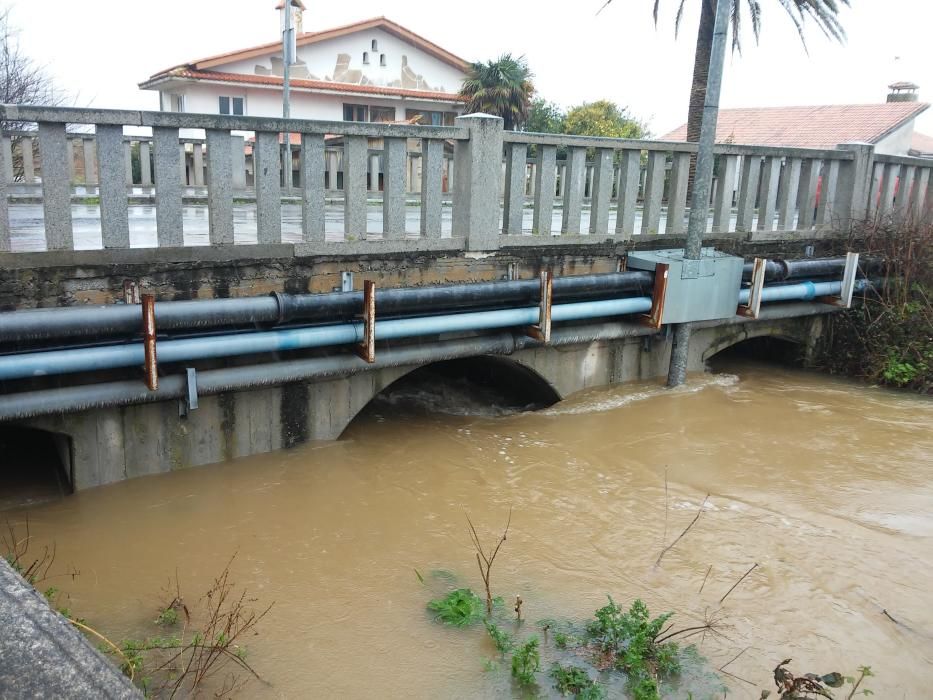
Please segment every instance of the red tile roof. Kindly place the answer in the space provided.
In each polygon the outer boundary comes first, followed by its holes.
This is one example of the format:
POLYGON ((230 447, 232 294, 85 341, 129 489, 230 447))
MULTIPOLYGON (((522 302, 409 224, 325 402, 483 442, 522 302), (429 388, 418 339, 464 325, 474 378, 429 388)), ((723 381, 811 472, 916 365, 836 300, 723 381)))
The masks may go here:
MULTIPOLYGON (((374 29, 381 29, 417 47, 438 59, 462 71, 466 71, 469 66, 468 62, 419 35, 384 17, 377 17, 325 30, 299 34, 296 38, 296 43, 299 47, 358 32, 374 29)), ((196 70, 204 70, 237 61, 266 55, 273 52, 281 52, 282 42, 278 41, 216 55, 179 65, 152 75, 146 83, 180 68, 190 68, 196 70)))
MULTIPOLYGON (((448 102, 464 102, 466 99, 455 93, 406 89, 393 87, 301 79, 290 79, 291 89, 305 89, 319 91, 333 91, 345 93, 408 97, 428 100, 448 102)), ((181 67, 152 79, 149 82, 176 77, 189 79, 275 86, 281 86, 284 78, 277 76, 266 76, 246 74, 228 73, 216 71, 202 71, 181 67)))
MULTIPOLYGON (((875 143, 928 108, 928 104, 913 102, 861 105, 839 105, 727 109, 720 110, 717 128, 717 143, 725 143, 828 149, 847 142, 875 143)), ((663 136, 661 140, 686 141, 686 124, 663 136)))
POLYGON ((912 153, 914 153, 929 155, 933 154, 933 136, 915 132, 913 135, 910 149, 912 153))

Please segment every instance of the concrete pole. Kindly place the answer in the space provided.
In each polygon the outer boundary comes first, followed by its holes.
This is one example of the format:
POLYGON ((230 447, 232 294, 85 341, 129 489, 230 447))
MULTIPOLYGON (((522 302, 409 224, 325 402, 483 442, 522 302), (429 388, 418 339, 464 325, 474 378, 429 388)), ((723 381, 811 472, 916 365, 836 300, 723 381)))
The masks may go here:
MULTIPOLYGON (((714 149, 729 18, 732 3, 725 0, 718 0, 716 10, 714 31, 701 129, 688 229, 684 254, 685 260, 700 260, 702 240, 707 225, 714 160, 714 149)), ((690 339, 692 328, 690 322, 675 325, 667 387, 676 387, 685 382, 690 339)))

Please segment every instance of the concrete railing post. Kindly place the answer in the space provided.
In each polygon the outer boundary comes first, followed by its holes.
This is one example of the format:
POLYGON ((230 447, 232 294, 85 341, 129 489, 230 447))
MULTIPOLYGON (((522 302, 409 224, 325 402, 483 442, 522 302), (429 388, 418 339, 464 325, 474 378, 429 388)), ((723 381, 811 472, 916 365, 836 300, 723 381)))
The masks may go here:
POLYGON ((467 250, 474 251, 498 249, 500 207, 499 196, 502 165, 503 131, 503 120, 499 117, 478 113, 457 117, 456 125, 469 129, 469 139, 456 142, 454 160, 455 168, 452 226, 452 236, 465 238, 467 250))
POLYGON ((872 177, 874 161, 874 148, 872 144, 856 143, 839 144, 838 149, 853 153, 855 159, 844 163, 838 178, 838 194, 835 207, 839 223, 846 228, 853 222, 865 220, 868 216, 870 198, 876 194, 872 192, 872 177))

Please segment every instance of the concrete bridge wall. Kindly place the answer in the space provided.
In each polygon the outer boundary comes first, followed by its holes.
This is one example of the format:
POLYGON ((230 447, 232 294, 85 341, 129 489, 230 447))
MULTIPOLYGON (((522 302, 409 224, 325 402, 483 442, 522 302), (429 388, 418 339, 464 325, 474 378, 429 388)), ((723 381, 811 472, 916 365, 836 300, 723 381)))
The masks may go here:
MULTIPOLYGON (((201 397, 198 409, 181 418, 177 401, 106 409, 33 419, 22 424, 67 436, 70 440, 70 468, 73 487, 78 490, 148 474, 154 474, 287 448, 309 440, 332 440, 338 438, 355 416, 381 391, 422 364, 360 371, 352 376, 201 397)), ((660 335, 642 335, 556 347, 541 347, 518 350, 509 356, 507 362, 528 369, 562 398, 583 389, 637 380, 647 380, 666 375, 671 341, 660 335)), ((701 371, 711 355, 746 339, 763 336, 777 337, 811 347, 823 329, 820 315, 750 322, 737 321, 726 325, 700 324, 691 343, 690 371, 701 371)), ((509 371, 500 365, 498 371, 509 371)))

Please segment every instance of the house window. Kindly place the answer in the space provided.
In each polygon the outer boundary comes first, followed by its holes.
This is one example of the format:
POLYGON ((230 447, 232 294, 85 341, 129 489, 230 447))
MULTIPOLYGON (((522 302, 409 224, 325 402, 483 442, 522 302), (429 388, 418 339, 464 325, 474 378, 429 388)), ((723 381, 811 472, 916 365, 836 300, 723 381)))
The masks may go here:
POLYGON ((364 122, 368 121, 368 108, 364 105, 344 104, 343 109, 343 117, 344 121, 349 121, 364 122))
POLYGON ((376 39, 371 40, 371 48, 373 52, 379 51, 378 50, 378 43, 376 39))
POLYGON ((380 55, 380 66, 386 67, 385 66, 387 65, 386 56, 384 53, 380 55))
POLYGON ((184 95, 176 94, 170 94, 170 107, 171 111, 178 112, 184 112, 185 108, 184 95))
POLYGON ((244 115, 244 97, 239 97, 219 96, 219 113, 223 115, 236 115, 240 116, 244 115))
POLYGON ((369 53, 367 52, 363 52, 363 54, 362 63, 365 65, 369 64, 369 53))
POLYGON ((370 117, 369 122, 391 122, 395 121, 395 107, 374 107, 369 108, 370 117))
POLYGON ((454 112, 427 111, 423 110, 414 110, 408 109, 406 112, 406 119, 410 120, 416 116, 421 116, 420 124, 434 126, 453 126, 455 123, 455 119, 458 115, 454 112))

